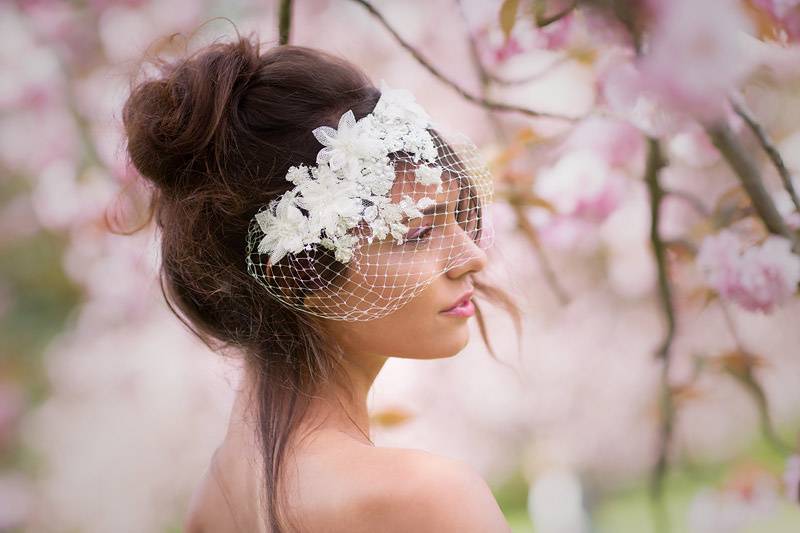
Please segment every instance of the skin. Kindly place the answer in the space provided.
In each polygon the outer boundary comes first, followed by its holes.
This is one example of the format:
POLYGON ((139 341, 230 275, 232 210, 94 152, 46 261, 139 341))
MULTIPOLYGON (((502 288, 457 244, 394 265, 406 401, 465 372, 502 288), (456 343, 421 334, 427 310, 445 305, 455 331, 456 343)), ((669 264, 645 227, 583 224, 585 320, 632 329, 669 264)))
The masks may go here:
MULTIPOLYGON (((350 302, 375 303, 375 288, 382 280, 429 279, 396 311, 369 321, 322 320, 323 326, 343 350, 346 381, 330 383, 317 392, 287 456, 287 490, 293 509, 290 515, 300 522, 304 532, 410 532, 504 532, 510 530, 487 485, 476 472, 463 463, 412 449, 374 447, 370 439, 367 395, 377 375, 389 357, 424 359, 451 357, 463 349, 469 340, 469 318, 442 315, 441 311, 452 306, 473 284, 472 277, 486 267, 487 255, 454 220, 458 188, 449 180, 441 192, 414 184, 412 167, 400 167, 391 195, 396 202, 404 193, 416 200, 425 195, 448 208, 410 222, 408 236, 421 238, 405 244, 377 243, 364 246, 350 270, 347 291, 351 293, 350 302)), ((252 495, 258 492, 258 467, 251 460, 259 455, 254 437, 250 381, 246 375, 231 414, 228 431, 193 499, 185 531, 262 531, 252 495), (238 509, 236 517, 228 500, 238 509)), ((409 286, 395 286, 379 293, 388 302, 397 300, 409 286)), ((306 306, 334 306, 330 299, 306 300, 306 306)))

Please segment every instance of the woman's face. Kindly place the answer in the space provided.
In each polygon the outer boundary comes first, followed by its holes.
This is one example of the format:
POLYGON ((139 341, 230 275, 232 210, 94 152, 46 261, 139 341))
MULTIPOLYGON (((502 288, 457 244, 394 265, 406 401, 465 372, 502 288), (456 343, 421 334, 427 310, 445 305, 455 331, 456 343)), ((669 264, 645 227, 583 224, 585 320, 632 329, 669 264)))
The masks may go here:
POLYGON ((403 244, 397 244, 392 238, 362 245, 349 269, 348 278, 340 293, 346 295, 347 305, 357 310, 386 309, 401 305, 384 316, 368 320, 339 321, 325 320, 326 327, 347 353, 357 352, 372 355, 423 359, 449 357, 463 349, 469 339, 468 316, 444 312, 471 291, 473 286, 472 275, 486 267, 486 252, 477 245, 467 230, 476 225, 476 212, 467 212, 464 203, 464 190, 460 190, 459 182, 451 175, 443 177, 442 190, 438 193, 435 185, 423 186, 414 180, 413 167, 409 165, 396 165, 398 176, 391 193, 393 202, 398 202, 405 195, 416 201, 425 196, 435 200, 435 206, 428 209, 423 217, 414 218, 407 222, 409 228, 403 244))

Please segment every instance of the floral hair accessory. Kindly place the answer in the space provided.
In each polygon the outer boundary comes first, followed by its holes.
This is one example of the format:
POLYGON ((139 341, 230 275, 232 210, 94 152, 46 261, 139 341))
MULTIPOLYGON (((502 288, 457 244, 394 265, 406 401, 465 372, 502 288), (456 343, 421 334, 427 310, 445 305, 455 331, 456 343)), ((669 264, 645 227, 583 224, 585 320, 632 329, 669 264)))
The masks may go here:
POLYGON ((313 130, 314 137, 325 147, 317 153, 317 166, 309 168, 304 165, 290 167, 285 178, 295 186, 255 216, 263 235, 258 245, 259 254, 268 254, 270 263, 275 265, 288 253, 297 253, 317 245, 333 250, 338 261, 348 263, 358 239, 347 233, 362 222, 366 222, 371 231, 368 241, 390 235, 400 244, 408 227, 401 222, 404 215, 412 218, 422 216, 420 209, 431 202, 431 198, 422 198, 416 202, 406 201, 397 204, 384 201, 395 180, 395 169, 389 157, 390 153, 402 151, 414 155, 414 160, 427 162, 417 169, 417 179, 421 184, 441 186, 442 167, 433 165, 438 152, 427 128, 431 126, 429 117, 406 90, 390 90, 382 80, 380 98, 373 112, 357 121, 351 109, 341 116, 337 129, 323 125, 313 130))
MULTIPOLYGON (((415 272, 402 266, 413 263, 408 252, 399 248, 410 240, 414 222, 433 217, 429 226, 443 229, 459 225, 461 234, 469 234, 473 243, 481 236, 480 210, 491 195, 491 177, 477 155, 477 148, 464 137, 459 144, 445 141, 427 114, 409 91, 390 88, 381 80, 381 95, 372 112, 357 120, 351 109, 341 115, 336 128, 321 126, 311 131, 322 147, 316 155, 316 165, 296 164, 288 169, 284 178, 294 186, 254 214, 247 237, 247 271, 276 298, 294 307, 330 318, 347 319, 374 318, 397 306, 434 278, 436 272, 415 272), (343 289, 343 266, 362 279, 359 287, 368 294, 358 296, 355 289, 343 289), (318 300, 312 312, 307 298, 312 295, 318 300), (445 207, 453 214, 445 219, 445 207)), ((425 249, 415 242, 414 251, 436 252, 441 267, 451 268, 468 257, 456 231, 439 236, 436 247, 429 241, 425 249)))

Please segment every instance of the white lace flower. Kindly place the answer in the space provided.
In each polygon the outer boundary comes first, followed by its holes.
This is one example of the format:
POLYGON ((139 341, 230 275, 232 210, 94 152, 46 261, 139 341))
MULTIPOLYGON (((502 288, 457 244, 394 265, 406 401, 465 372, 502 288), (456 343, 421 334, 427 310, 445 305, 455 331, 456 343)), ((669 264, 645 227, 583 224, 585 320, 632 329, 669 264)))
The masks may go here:
POLYGON ((286 193, 278 200, 272 202, 268 208, 258 213, 255 217, 264 235, 258 246, 258 253, 269 254, 270 261, 273 265, 280 261, 287 253, 297 253, 304 249, 313 240, 309 232, 308 220, 298 208, 295 203, 295 195, 286 193))
POLYGON ((419 128, 425 128, 430 122, 430 118, 428 114, 415 100, 413 94, 409 91, 401 89, 393 89, 389 88, 385 81, 381 79, 380 86, 381 96, 373 112, 377 115, 381 115, 393 121, 408 122, 412 127, 419 128))
POLYGON ((437 192, 442 192, 442 184, 441 175, 443 170, 442 167, 437 166, 433 167, 425 165, 421 165, 416 169, 415 173, 417 181, 426 186, 437 185, 437 192))
POLYGON ((309 179, 310 179, 309 168, 301 163, 300 165, 296 166, 292 166, 289 168, 285 177, 286 180, 295 184, 298 185, 309 179))
POLYGON ((424 197, 417 201, 416 206, 418 209, 423 210, 431 206, 435 205, 436 201, 429 197, 424 197))
POLYGON ((410 218, 416 218, 424 216, 411 197, 407 196, 403 196, 399 204, 401 211, 402 209, 403 214, 410 218))
POLYGON ((327 165, 312 168, 313 178, 303 181, 294 189, 298 195, 297 204, 311 213, 319 209, 331 201, 332 197, 341 198, 345 197, 358 198, 358 188, 356 182, 340 179, 336 173, 327 165))
POLYGON ((394 167, 390 164, 388 156, 381 161, 364 168, 360 174, 356 177, 361 193, 365 196, 383 196, 389 193, 396 177, 394 167))
POLYGON ((357 182, 339 179, 326 164, 313 171, 315 178, 305 182, 299 188, 300 196, 297 201, 298 205, 309 212, 309 222, 311 231, 317 233, 324 230, 327 236, 337 235, 355 226, 360 218, 362 207, 362 202, 358 195, 357 182))
POLYGON ((294 188, 269 204, 269 208, 259 213, 256 218, 264 235, 258 246, 259 253, 268 253, 274 265, 288 253, 296 253, 317 244, 334 251, 337 260, 345 263, 351 260, 359 238, 349 232, 365 220, 371 231, 368 240, 383 239, 390 235, 401 244, 408 229, 405 220, 422 216, 421 210, 433 204, 433 200, 426 197, 415 202, 407 195, 398 203, 393 203, 389 195, 396 178, 395 168, 388 154, 400 151, 408 152, 415 162, 426 161, 432 165, 422 164, 416 171, 416 180, 425 185, 435 185, 440 193, 442 168, 433 165, 438 155, 433 137, 427 129, 432 126, 427 114, 408 91, 391 89, 381 80, 381 96, 372 113, 357 121, 351 109, 340 117, 337 129, 323 125, 313 130, 314 137, 324 146, 316 155, 317 166, 309 167, 302 164, 288 168, 285 179, 294 184, 294 188))
POLYGON ((382 240, 391 234, 396 239, 402 240, 408 228, 403 222, 403 210, 399 204, 392 203, 390 198, 383 196, 374 196, 365 200, 370 204, 364 211, 364 218, 367 222, 371 232, 367 240, 371 244, 375 239, 382 240))
POLYGON ((355 248, 359 241, 358 237, 353 235, 346 234, 335 238, 323 238, 320 243, 325 247, 334 251, 334 257, 338 262, 347 263, 352 259, 355 248))
POLYGON ((350 169, 357 167, 359 158, 365 158, 377 156, 380 152, 382 147, 376 139, 364 135, 352 111, 350 109, 340 117, 337 130, 327 126, 321 126, 313 130, 314 137, 325 147, 317 153, 317 163, 321 165, 328 163, 333 170, 350 169))

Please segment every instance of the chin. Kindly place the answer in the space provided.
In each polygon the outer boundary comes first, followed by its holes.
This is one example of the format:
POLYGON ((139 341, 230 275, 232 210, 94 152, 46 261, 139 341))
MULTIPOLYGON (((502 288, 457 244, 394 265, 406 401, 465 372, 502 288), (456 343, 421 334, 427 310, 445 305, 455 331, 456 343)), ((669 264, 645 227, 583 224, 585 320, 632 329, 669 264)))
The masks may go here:
POLYGON ((458 332, 453 334, 446 344, 439 353, 438 358, 447 358, 455 356, 463 350, 468 343, 470 335, 469 329, 465 323, 464 326, 460 328, 458 332))

